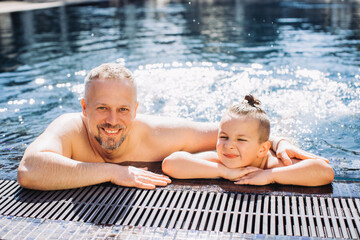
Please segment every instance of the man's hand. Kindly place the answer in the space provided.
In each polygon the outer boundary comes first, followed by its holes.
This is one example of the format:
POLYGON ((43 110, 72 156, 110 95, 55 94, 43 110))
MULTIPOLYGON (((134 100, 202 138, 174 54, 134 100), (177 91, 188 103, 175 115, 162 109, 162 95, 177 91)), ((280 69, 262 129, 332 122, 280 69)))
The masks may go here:
POLYGON ((114 165, 112 174, 111 183, 118 185, 130 187, 135 187, 145 189, 153 189, 157 186, 165 186, 172 181, 167 176, 153 173, 145 169, 128 166, 124 166, 114 165))
POLYGON ((329 160, 315 155, 307 152, 295 146, 289 142, 285 140, 281 140, 278 144, 278 146, 276 152, 276 156, 283 161, 284 165, 287 166, 292 165, 292 163, 291 159, 297 159, 301 160, 308 159, 319 159, 323 160, 329 164, 329 160))
POLYGON ((242 177, 235 182, 235 184, 244 185, 265 185, 270 184, 274 182, 272 179, 271 169, 264 170, 264 169, 257 168, 257 171, 252 172, 242 177))
POLYGON ((242 177, 246 175, 255 171, 259 170, 259 168, 248 166, 250 167, 234 168, 227 168, 225 165, 222 176, 223 175, 222 177, 229 180, 234 181, 236 181, 242 177))

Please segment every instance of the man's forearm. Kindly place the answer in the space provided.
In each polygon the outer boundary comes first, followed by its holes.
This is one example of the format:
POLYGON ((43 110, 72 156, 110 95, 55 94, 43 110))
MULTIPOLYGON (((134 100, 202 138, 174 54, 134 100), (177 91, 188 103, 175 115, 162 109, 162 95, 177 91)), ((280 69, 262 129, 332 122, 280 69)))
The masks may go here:
POLYGON ((52 152, 40 152, 33 154, 29 154, 23 157, 18 169, 18 180, 20 185, 26 188, 41 190, 50 190, 65 189, 81 187, 105 182, 110 181, 111 177, 110 172, 114 165, 106 163, 89 163, 76 161, 52 152))

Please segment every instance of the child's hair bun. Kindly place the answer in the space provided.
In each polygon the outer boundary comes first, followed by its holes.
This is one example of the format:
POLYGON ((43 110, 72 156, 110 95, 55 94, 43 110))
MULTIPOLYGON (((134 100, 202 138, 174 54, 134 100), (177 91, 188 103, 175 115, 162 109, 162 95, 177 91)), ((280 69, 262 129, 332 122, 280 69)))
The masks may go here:
POLYGON ((257 99, 255 99, 252 95, 248 94, 250 95, 246 95, 244 99, 248 102, 248 104, 254 107, 261 105, 261 101, 257 99))

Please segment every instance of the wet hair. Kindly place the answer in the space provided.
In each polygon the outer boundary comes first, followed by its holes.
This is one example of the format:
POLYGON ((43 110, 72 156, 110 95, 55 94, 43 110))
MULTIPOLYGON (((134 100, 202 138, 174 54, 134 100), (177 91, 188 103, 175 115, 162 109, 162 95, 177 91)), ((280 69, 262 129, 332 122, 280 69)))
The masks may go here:
POLYGON ((126 68, 121 64, 115 63, 104 63, 99 66, 94 68, 89 72, 85 78, 84 83, 85 87, 84 94, 85 96, 92 81, 99 79, 108 80, 121 80, 125 79, 127 80, 134 86, 135 90, 135 95, 136 93, 136 85, 135 80, 131 72, 131 71, 126 68))
POLYGON ((258 132, 259 130, 259 142, 262 143, 268 140, 269 140, 270 132, 270 122, 266 112, 259 107, 261 104, 260 100, 256 99, 251 95, 246 95, 243 102, 232 106, 228 109, 227 113, 231 115, 242 116, 253 119, 258 121, 259 123, 258 132))

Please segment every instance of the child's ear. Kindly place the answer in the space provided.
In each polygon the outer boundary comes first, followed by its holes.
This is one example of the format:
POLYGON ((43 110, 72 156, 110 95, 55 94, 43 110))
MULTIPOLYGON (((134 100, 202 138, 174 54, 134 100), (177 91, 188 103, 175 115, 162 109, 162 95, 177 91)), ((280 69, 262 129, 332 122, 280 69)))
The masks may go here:
POLYGON ((271 146, 271 142, 269 141, 265 141, 267 142, 262 143, 259 150, 258 157, 262 158, 265 157, 269 150, 271 146))

